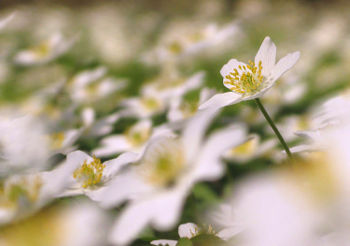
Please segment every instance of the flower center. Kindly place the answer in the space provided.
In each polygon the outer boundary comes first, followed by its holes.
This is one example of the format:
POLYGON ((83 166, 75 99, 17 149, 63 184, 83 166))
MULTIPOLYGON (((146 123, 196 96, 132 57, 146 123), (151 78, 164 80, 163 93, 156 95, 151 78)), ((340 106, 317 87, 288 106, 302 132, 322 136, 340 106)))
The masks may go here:
POLYGON ((50 45, 48 41, 44 42, 43 42, 36 46, 32 49, 35 54, 39 57, 44 57, 48 55, 50 51, 50 45))
POLYGON ((101 181, 105 165, 100 162, 102 161, 94 156, 93 155, 93 160, 89 163, 85 160, 83 164, 78 168, 74 171, 73 176, 77 181, 81 183, 83 188, 87 188, 93 186, 97 184, 101 181))
POLYGON ((141 175, 149 182, 154 185, 161 186, 167 186, 172 185, 175 181, 176 177, 180 174, 184 167, 185 161, 182 146, 178 140, 171 138, 162 138, 150 145, 144 156, 144 157, 140 164, 139 169, 141 175))
POLYGON ((242 65, 244 66, 239 65, 238 68, 233 69, 233 72, 231 72, 227 75, 225 77, 224 84, 230 85, 230 90, 242 94, 249 93, 253 93, 257 91, 260 87, 262 83, 264 78, 261 73, 262 73, 262 62, 260 61, 257 66, 254 62, 250 61, 249 61, 247 65, 242 65))
POLYGON ((125 134, 130 143, 134 146, 140 146, 144 144, 149 138, 151 133, 149 128, 145 129, 137 129, 131 128, 131 129, 126 131, 126 134, 125 134))
POLYGON ((58 133, 54 133, 49 136, 50 144, 51 149, 60 149, 63 145, 64 139, 65 141, 65 136, 63 132, 56 132, 58 133))
POLYGON ((21 203, 28 206, 28 202, 31 204, 36 202, 39 196, 42 185, 43 184, 41 179, 38 175, 33 177, 21 177, 9 180, 2 184, 0 188, 0 206, 15 206, 21 203))
POLYGON ((153 111, 159 109, 161 107, 160 103, 156 98, 146 97, 142 99, 141 100, 141 101, 145 108, 149 110, 149 111, 153 111))

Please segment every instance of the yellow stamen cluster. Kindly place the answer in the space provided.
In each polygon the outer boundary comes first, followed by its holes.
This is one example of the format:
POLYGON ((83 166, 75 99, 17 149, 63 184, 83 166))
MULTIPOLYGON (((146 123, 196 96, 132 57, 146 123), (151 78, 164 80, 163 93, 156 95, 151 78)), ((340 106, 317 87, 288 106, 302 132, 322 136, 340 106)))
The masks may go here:
POLYGON ((140 146, 144 144, 149 138, 151 133, 151 131, 149 128, 145 129, 141 129, 129 128, 125 133, 125 135, 126 137, 133 146, 140 146))
POLYGON ((262 62, 260 61, 257 66, 254 62, 250 61, 249 61, 247 65, 242 65, 244 66, 239 65, 238 68, 233 69, 233 72, 230 72, 227 76, 226 74, 224 84, 229 85, 230 85, 230 90, 241 94, 250 93, 254 92, 259 89, 263 81, 262 70, 262 62))
POLYGON ((39 57, 44 57, 48 55, 50 51, 51 48, 50 45, 48 41, 44 42, 43 42, 36 46, 32 48, 32 51, 39 57))
POLYGON ((83 164, 78 168, 74 171, 73 176, 75 179, 81 183, 83 188, 87 188, 93 186, 97 184, 101 181, 105 165, 100 162, 102 161, 94 156, 93 155, 93 160, 89 163, 85 160, 83 164))
POLYGON ((178 141, 173 139, 166 139, 166 141, 162 141, 156 145, 151 147, 146 153, 144 158, 141 162, 139 168, 141 175, 150 183, 157 186, 168 186, 172 185, 175 181, 176 177, 182 172, 185 164, 185 159, 183 153, 182 147, 178 141))

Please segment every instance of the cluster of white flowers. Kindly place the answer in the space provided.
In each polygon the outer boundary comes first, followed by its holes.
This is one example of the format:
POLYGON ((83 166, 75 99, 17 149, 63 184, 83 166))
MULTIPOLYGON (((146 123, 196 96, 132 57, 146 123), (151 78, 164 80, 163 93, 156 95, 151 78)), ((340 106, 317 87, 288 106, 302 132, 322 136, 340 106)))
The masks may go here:
MULTIPOLYGON (((108 4, 93 12, 87 12, 88 31, 67 35, 63 27, 51 30, 55 18, 48 18, 40 31, 33 31, 33 37, 9 48, 8 52, 0 53, 0 104, 12 76, 25 92, 22 98, 3 104, 0 113, 0 245, 58 246, 135 245, 139 242, 150 245, 173 246, 221 245, 226 246, 302 246, 317 245, 347 246, 350 239, 349 221, 350 189, 350 155, 348 150, 350 135, 350 93, 340 94, 309 107, 308 94, 321 100, 326 93, 316 92, 312 94, 308 84, 304 82, 311 67, 294 68, 300 57, 300 51, 289 53, 277 61, 277 47, 269 36, 262 39, 254 60, 246 63, 231 58, 221 69, 215 66, 215 74, 223 81, 218 84, 205 64, 199 68, 193 64, 207 56, 211 59, 220 54, 216 50, 237 50, 237 56, 241 56, 240 45, 248 42, 240 22, 231 22, 226 25, 195 23, 179 21, 171 22, 152 47, 145 51, 136 46, 139 33, 129 41, 114 31, 109 37, 104 29, 113 20, 120 29, 126 24, 122 12, 118 18, 111 14, 108 4), (133 55, 137 51, 142 51, 133 62, 128 61, 120 69, 121 60, 133 55), (86 34, 93 45, 99 44, 95 54, 84 41, 86 34), (232 105, 251 100, 256 101, 258 108, 249 103, 232 105), (8 74, 2 77, 2 64, 8 74), (114 55, 115 50, 126 52, 114 55), (293 68, 295 73, 285 73, 293 68), (212 81, 218 85, 210 87, 212 81)), ((29 28, 25 18, 35 18, 21 10, 0 20, 0 34, 29 28)), ((67 25, 69 15, 63 9, 61 14, 51 10, 52 15, 59 14, 62 26, 67 25)), ((143 19, 142 28, 151 33, 156 21, 143 19)), ((282 52, 293 49, 287 46, 282 52)))

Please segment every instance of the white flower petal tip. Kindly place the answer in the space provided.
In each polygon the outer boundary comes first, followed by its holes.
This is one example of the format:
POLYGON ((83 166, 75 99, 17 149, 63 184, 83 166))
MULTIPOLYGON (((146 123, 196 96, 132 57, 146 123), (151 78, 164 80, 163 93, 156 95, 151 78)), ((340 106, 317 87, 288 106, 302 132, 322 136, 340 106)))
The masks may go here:
POLYGON ((192 223, 187 223, 185 224, 181 224, 178 229, 178 233, 181 239, 182 238, 188 238, 190 239, 198 233, 199 229, 199 228, 196 224, 192 223))
POLYGON ((232 92, 228 92, 224 93, 215 95, 208 100, 202 104, 200 105, 199 110, 215 109, 216 110, 222 107, 234 104, 239 102, 241 98, 241 96, 236 94, 232 92))

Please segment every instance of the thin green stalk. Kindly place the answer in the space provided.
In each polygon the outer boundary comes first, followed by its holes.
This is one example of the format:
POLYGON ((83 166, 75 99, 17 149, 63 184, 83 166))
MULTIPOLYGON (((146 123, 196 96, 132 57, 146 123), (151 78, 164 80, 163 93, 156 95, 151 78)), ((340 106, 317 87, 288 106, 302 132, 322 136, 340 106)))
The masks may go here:
POLYGON ((270 125, 286 152, 289 158, 291 159, 293 158, 292 153, 291 153, 289 148, 281 134, 274 123, 265 109, 262 104, 260 100, 261 99, 256 98, 255 100, 260 110, 264 116, 267 121, 270 125))

